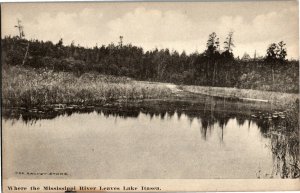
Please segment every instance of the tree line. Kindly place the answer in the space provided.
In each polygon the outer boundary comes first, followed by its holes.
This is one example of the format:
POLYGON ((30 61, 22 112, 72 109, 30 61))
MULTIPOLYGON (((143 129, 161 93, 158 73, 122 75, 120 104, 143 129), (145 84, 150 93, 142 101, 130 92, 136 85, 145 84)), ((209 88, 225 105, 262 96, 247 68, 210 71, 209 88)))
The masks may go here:
POLYGON ((55 44, 50 41, 28 40, 23 37, 13 37, 7 36, 1 40, 2 46, 2 65, 16 65, 29 66, 35 68, 44 68, 56 71, 67 71, 72 72, 78 75, 89 72, 94 72, 111 75, 120 76, 125 76, 140 80, 167 82, 179 84, 228 87, 266 90, 270 91, 293 92, 298 92, 299 73, 299 68, 298 61, 290 61, 286 60, 287 51, 284 42, 274 43, 270 44, 263 59, 242 60, 234 57, 233 50, 235 46, 233 36, 233 31, 229 33, 221 48, 220 41, 215 32, 209 35, 205 51, 201 53, 194 52, 188 55, 184 51, 180 53, 166 49, 146 51, 142 48, 129 44, 123 45, 121 35, 119 44, 112 43, 108 45, 96 46, 92 48, 87 48, 77 45, 73 42, 69 45, 64 45, 62 38, 55 44))

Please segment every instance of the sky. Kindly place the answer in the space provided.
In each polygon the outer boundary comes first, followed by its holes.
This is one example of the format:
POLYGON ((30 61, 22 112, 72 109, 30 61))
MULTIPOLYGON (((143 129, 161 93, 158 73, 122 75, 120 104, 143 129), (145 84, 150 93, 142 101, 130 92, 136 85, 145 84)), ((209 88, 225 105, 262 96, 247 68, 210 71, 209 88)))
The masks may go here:
POLYGON ((221 49, 229 32, 233 31, 234 46, 233 51, 235 56, 243 56, 246 51, 252 57, 256 49, 257 55, 265 56, 268 45, 282 41, 286 42, 287 47, 288 59, 299 59, 298 1, 249 1, 247 2, 153 2, 135 2, 77 3, 11 3, 3 4, 1 12, 2 37, 9 35, 18 35, 18 30, 14 27, 17 23, 17 19, 21 20, 24 27, 25 37, 28 39, 49 40, 57 43, 61 37, 65 45, 69 45, 72 41, 85 47, 101 46, 119 42, 119 36, 123 36, 124 45, 130 43, 148 50, 167 48, 172 51, 177 50, 180 54, 183 50, 188 54, 196 51, 200 53, 204 51, 209 34, 215 32, 220 39, 221 49))

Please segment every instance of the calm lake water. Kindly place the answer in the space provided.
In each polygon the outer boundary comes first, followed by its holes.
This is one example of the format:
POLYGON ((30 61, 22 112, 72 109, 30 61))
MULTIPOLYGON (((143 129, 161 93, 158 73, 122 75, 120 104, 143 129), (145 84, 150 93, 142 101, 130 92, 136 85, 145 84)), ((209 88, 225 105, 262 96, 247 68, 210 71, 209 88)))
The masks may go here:
POLYGON ((24 121, 22 117, 18 119, 4 119, 2 124, 4 129, 3 136, 4 146, 9 147, 10 153, 4 160, 4 167, 8 169, 5 178, 72 178, 77 179, 84 178, 105 179, 112 178, 164 178, 168 179, 235 178, 276 178, 281 177, 282 163, 272 151, 272 147, 278 138, 268 135, 269 125, 264 122, 251 120, 250 116, 230 115, 223 112, 201 111, 191 114, 178 111, 157 113, 150 113, 143 111, 128 112, 96 110, 87 112, 63 114, 51 119, 37 119, 24 121))

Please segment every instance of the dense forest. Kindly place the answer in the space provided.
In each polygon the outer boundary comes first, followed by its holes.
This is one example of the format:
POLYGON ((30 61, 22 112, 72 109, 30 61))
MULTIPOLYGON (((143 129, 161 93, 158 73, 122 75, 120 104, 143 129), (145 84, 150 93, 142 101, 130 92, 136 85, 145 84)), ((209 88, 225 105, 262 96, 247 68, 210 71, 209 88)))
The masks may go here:
POLYGON ((180 53, 166 49, 146 51, 142 48, 129 44, 123 45, 121 36, 117 44, 112 43, 108 45, 96 46, 92 48, 87 48, 77 45, 73 42, 69 45, 64 45, 62 39, 55 44, 49 41, 29 40, 19 36, 13 37, 7 36, 1 40, 2 48, 2 62, 3 66, 19 65, 37 68, 45 68, 49 70, 73 72, 77 76, 87 72, 95 72, 103 74, 118 76, 125 76, 140 80, 168 82, 179 84, 243 88, 296 93, 299 92, 299 65, 298 61, 290 61, 286 60, 287 51, 284 42, 274 43, 270 44, 267 50, 264 58, 253 58, 243 59, 235 58, 232 52, 234 48, 233 33, 229 32, 225 42, 221 45, 219 39, 215 33, 210 34, 207 41, 206 50, 202 53, 193 53, 188 55, 184 52, 180 53))

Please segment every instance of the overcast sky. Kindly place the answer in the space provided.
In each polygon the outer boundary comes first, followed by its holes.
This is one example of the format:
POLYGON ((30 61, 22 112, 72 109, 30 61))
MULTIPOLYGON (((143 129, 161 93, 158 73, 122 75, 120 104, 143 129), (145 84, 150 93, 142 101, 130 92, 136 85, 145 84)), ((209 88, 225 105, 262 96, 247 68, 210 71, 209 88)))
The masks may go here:
POLYGON ((124 36, 124 44, 131 43, 149 50, 156 48, 167 48, 181 52, 185 50, 188 54, 195 51, 204 52, 209 33, 215 32, 219 35, 222 48, 226 36, 230 30, 234 30, 234 41, 235 45, 234 52, 235 56, 241 56, 246 52, 253 56, 255 49, 259 55, 265 55, 268 44, 284 40, 287 44, 288 58, 298 58, 298 6, 296 1, 279 2, 273 1, 261 2, 253 1, 251 2, 224 2, 164 3, 78 3, 70 4, 66 3, 14 4, 5 4, 2 8, 2 38, 6 35, 17 35, 18 31, 14 26, 17 22, 17 18, 21 19, 24 26, 25 36, 29 39, 50 40, 56 43, 62 37, 65 45, 69 44, 73 41, 85 47, 92 47, 96 45, 106 45, 112 42, 117 43, 120 35, 124 36))

